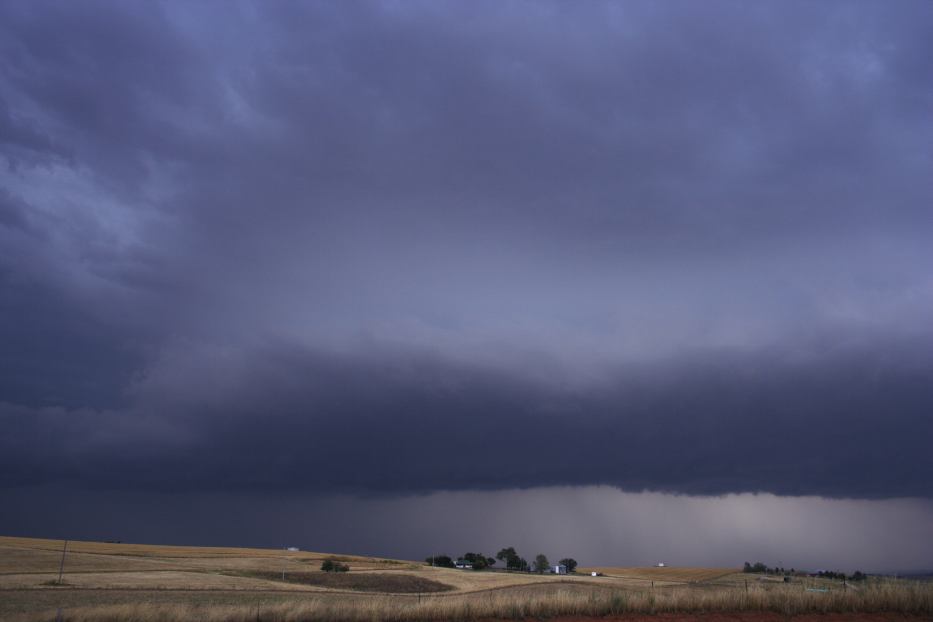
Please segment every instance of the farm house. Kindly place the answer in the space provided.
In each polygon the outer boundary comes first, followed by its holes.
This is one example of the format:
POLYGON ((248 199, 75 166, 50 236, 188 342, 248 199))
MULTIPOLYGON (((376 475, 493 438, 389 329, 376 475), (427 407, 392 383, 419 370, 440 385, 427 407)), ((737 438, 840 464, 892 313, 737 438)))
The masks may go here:
POLYGON ((567 566, 563 564, 558 564, 554 566, 552 570, 553 574, 563 575, 567 575, 567 566))

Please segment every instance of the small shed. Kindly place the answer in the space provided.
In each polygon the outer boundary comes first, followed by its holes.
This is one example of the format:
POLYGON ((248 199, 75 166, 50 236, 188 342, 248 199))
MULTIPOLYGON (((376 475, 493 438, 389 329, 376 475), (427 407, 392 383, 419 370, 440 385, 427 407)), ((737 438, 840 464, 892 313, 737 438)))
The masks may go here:
POLYGON ((558 564, 554 566, 552 571, 554 574, 563 575, 567 574, 567 566, 563 564, 558 564))
POLYGON ((664 562, 658 562, 657 565, 657 567, 664 567, 666 566, 664 562))
POLYGON ((466 560, 458 559, 455 563, 455 567, 459 569, 472 569, 473 567, 472 563, 466 560))

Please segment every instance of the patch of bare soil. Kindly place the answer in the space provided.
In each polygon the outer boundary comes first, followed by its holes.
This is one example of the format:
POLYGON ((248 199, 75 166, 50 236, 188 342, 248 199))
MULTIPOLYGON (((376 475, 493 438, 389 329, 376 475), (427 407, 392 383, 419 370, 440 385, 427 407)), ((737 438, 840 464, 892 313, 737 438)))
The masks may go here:
MULTIPOLYGON (((290 572, 286 574, 285 582, 335 589, 369 592, 406 593, 433 593, 454 590, 453 586, 415 575, 399 573, 355 573, 351 571, 346 573, 314 572, 290 572)), ((248 573, 261 578, 281 581, 281 574, 273 572, 248 573)))

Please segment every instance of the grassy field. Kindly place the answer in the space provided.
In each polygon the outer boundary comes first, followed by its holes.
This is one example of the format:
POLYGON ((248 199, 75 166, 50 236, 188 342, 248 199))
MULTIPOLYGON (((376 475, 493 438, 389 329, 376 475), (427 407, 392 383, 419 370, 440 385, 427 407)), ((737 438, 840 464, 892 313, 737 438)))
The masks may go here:
POLYGON ((668 583, 692 583, 710 581, 732 575, 736 573, 736 569, 712 568, 701 568, 691 567, 687 568, 669 567, 580 567, 577 572, 586 574, 595 571, 607 576, 611 577, 668 583))
POLYGON ((880 612, 929 616, 933 611, 933 585, 909 582, 878 581, 850 590, 830 581, 787 584, 755 580, 732 569, 694 568, 588 568, 572 576, 463 571, 429 566, 411 561, 281 550, 162 546, 81 542, 68 543, 63 586, 57 584, 62 541, 0 537, 0 620, 33 621, 59 619, 77 621, 107 620, 170 621, 178 620, 255 621, 346 620, 462 620, 507 618, 734 611, 779 613, 880 612), (349 573, 329 574, 318 571, 325 558, 338 558, 351 567, 349 573), (807 587, 824 587, 826 592, 807 591, 807 587), (602 572, 604 576, 590 577, 590 570, 602 572))

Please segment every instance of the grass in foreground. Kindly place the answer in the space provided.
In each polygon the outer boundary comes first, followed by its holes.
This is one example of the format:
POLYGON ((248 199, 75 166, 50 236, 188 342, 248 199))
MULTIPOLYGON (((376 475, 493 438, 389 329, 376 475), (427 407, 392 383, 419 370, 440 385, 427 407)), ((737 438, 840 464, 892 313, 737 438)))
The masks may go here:
MULTIPOLYGON (((736 589, 697 591, 688 587, 638 592, 622 591, 589 591, 562 588, 538 594, 510 593, 506 591, 485 594, 426 598, 420 601, 404 600, 390 596, 363 599, 325 600, 309 597, 298 601, 267 606, 207 605, 125 605, 79 608, 63 612, 61 619, 70 622, 143 622, 193 620, 220 622, 316 622, 320 621, 355 622, 382 620, 393 622, 421 622, 433 620, 458 620, 544 618, 559 616, 600 616, 636 613, 770 612, 785 615, 816 613, 893 612, 906 615, 928 616, 933 614, 933 585, 909 582, 880 582, 858 590, 816 593, 793 589, 768 589, 756 586, 748 591, 736 589)), ((54 613, 19 618, 33 622, 55 619, 54 613)))

